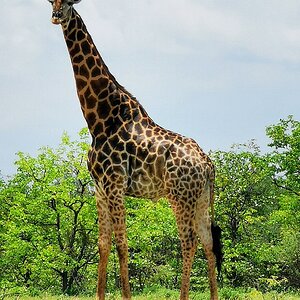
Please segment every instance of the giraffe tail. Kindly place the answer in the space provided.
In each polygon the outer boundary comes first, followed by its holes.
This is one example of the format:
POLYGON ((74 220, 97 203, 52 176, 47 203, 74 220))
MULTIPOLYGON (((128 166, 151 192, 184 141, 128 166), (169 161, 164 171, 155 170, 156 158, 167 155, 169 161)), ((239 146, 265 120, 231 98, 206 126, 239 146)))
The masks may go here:
POLYGON ((221 240, 221 229, 219 226, 212 224, 211 227, 212 234, 213 240, 213 251, 216 258, 216 264, 218 272, 219 276, 221 272, 221 270, 223 259, 223 255, 222 248, 223 246, 221 240))
POLYGON ((211 228, 213 243, 213 252, 215 256, 216 260, 216 265, 218 272, 218 277, 220 277, 222 264, 223 260, 223 252, 222 250, 223 246, 221 240, 221 232, 222 232, 221 228, 217 225, 216 226, 214 211, 214 179, 213 177, 210 181, 210 196, 211 216, 211 228))

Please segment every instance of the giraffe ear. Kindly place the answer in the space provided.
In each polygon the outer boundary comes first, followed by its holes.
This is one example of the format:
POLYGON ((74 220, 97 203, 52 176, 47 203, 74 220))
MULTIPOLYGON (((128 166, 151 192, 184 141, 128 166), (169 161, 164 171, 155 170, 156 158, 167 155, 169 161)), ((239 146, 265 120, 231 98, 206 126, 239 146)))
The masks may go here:
POLYGON ((82 0, 71 0, 73 1, 68 1, 68 3, 77 4, 82 0))

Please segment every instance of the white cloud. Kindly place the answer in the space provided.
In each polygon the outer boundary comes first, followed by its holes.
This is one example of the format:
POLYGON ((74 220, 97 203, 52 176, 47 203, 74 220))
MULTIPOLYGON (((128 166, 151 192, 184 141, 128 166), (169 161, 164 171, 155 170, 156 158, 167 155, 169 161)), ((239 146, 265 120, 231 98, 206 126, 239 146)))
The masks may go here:
POLYGON ((186 54, 197 51, 201 51, 203 44, 205 51, 212 52, 216 55, 222 55, 226 52, 239 51, 247 53, 255 58, 268 60, 294 62, 300 62, 300 40, 297 34, 300 29, 300 23, 298 19, 298 13, 300 9, 300 3, 292 0, 284 1, 225 1, 167 0, 157 0, 149 1, 131 0, 130 3, 118 0, 102 3, 95 1, 83 2, 78 7, 95 39, 107 49, 117 52, 121 49, 130 53, 133 49, 146 51, 153 50, 173 54, 186 54))

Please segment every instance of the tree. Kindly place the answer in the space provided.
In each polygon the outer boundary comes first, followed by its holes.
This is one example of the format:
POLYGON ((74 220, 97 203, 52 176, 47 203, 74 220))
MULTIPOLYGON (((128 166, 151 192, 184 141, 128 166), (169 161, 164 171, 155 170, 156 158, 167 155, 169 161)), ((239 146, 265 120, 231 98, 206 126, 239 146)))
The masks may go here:
POLYGON ((75 292, 86 278, 85 273, 89 264, 97 262, 97 218, 93 194, 93 184, 86 167, 87 143, 87 131, 83 130, 80 134, 80 140, 76 142, 71 141, 67 134, 63 135, 61 143, 56 150, 48 147, 41 148, 37 157, 32 157, 21 152, 18 154, 19 158, 16 163, 18 167, 16 175, 10 180, 6 189, 5 200, 6 205, 9 209, 8 217, 5 224, 5 232, 2 237, 4 241, 3 250, 1 254, 3 273, 12 277, 16 284, 27 287, 33 286, 40 289, 48 288, 52 285, 57 287, 56 280, 60 277, 62 293, 71 294, 75 292))
POLYGON ((269 145, 274 149, 269 155, 270 161, 270 167, 274 170, 273 183, 281 190, 281 194, 279 198, 279 209, 271 215, 270 220, 271 224, 280 224, 279 228, 280 234, 280 241, 276 247, 277 253, 276 253, 282 272, 280 277, 287 282, 287 285, 300 288, 300 235, 299 231, 300 225, 300 122, 295 120, 293 116, 289 116, 285 119, 281 119, 277 124, 269 126, 266 132, 271 141, 269 145))
MULTIPOLYGON (((70 294, 87 293, 94 293, 97 274, 97 238, 98 234, 97 215, 94 197, 93 184, 85 164, 88 147, 87 129, 79 134, 79 141, 72 141, 67 134, 63 135, 60 145, 56 148, 42 147, 35 157, 20 152, 16 164, 18 168, 17 173, 5 182, 0 176, 0 291, 22 292, 27 289, 32 293, 40 290, 70 294)), ((223 272, 224 284, 237 287, 254 287, 261 290, 299 288, 300 276, 300 240, 299 231, 300 225, 299 180, 299 122, 290 117, 267 128, 267 134, 271 140, 272 152, 262 155, 258 146, 252 141, 248 144, 236 145, 229 151, 217 151, 211 154, 216 166, 216 217, 223 230, 223 237, 225 256, 223 272)), ((179 241, 174 217, 167 201, 153 202, 143 199, 126 198, 129 251, 129 270, 133 290, 138 291, 155 286, 174 288, 178 287, 182 264, 179 241)), ((207 276, 205 259, 202 251, 197 251, 191 279, 191 287, 202 290, 207 288, 207 276)), ((108 268, 108 291, 115 291, 120 282, 116 251, 113 245, 108 268)))
POLYGON ((181 272, 181 264, 180 243, 176 225, 175 218, 169 204, 166 200, 162 200, 155 202, 143 199, 137 199, 128 197, 126 201, 127 221, 130 263, 129 266, 130 277, 134 290, 142 291, 147 286, 155 285, 162 286, 169 288, 178 288, 178 278, 181 272))
POLYGON ((293 116, 290 116, 286 119, 281 119, 278 124, 268 126, 266 132, 268 137, 273 141, 268 145, 274 149, 271 155, 271 164, 274 170, 274 179, 273 177, 274 184, 290 193, 300 197, 300 122, 293 119, 293 116))
POLYGON ((219 151, 215 152, 212 156, 217 169, 216 182, 216 205, 217 217, 223 229, 223 235, 225 255, 224 272, 224 280, 234 286, 259 286, 257 275, 258 269, 266 275, 266 270, 270 267, 267 259, 262 261, 257 253, 267 248, 270 242, 269 235, 269 229, 262 228, 261 224, 266 222, 270 213, 278 207, 276 197, 276 192, 272 184, 272 171, 268 165, 268 158, 262 155, 257 145, 252 141, 247 145, 235 145, 229 152, 219 151))

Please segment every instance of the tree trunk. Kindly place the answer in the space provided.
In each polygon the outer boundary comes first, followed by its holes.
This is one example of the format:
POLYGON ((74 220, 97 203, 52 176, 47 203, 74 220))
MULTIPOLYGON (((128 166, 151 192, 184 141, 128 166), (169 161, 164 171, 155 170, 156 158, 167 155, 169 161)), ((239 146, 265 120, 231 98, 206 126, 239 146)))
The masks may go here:
POLYGON ((62 282, 62 290, 63 294, 67 294, 69 293, 68 278, 68 273, 67 271, 63 271, 61 274, 62 282))

